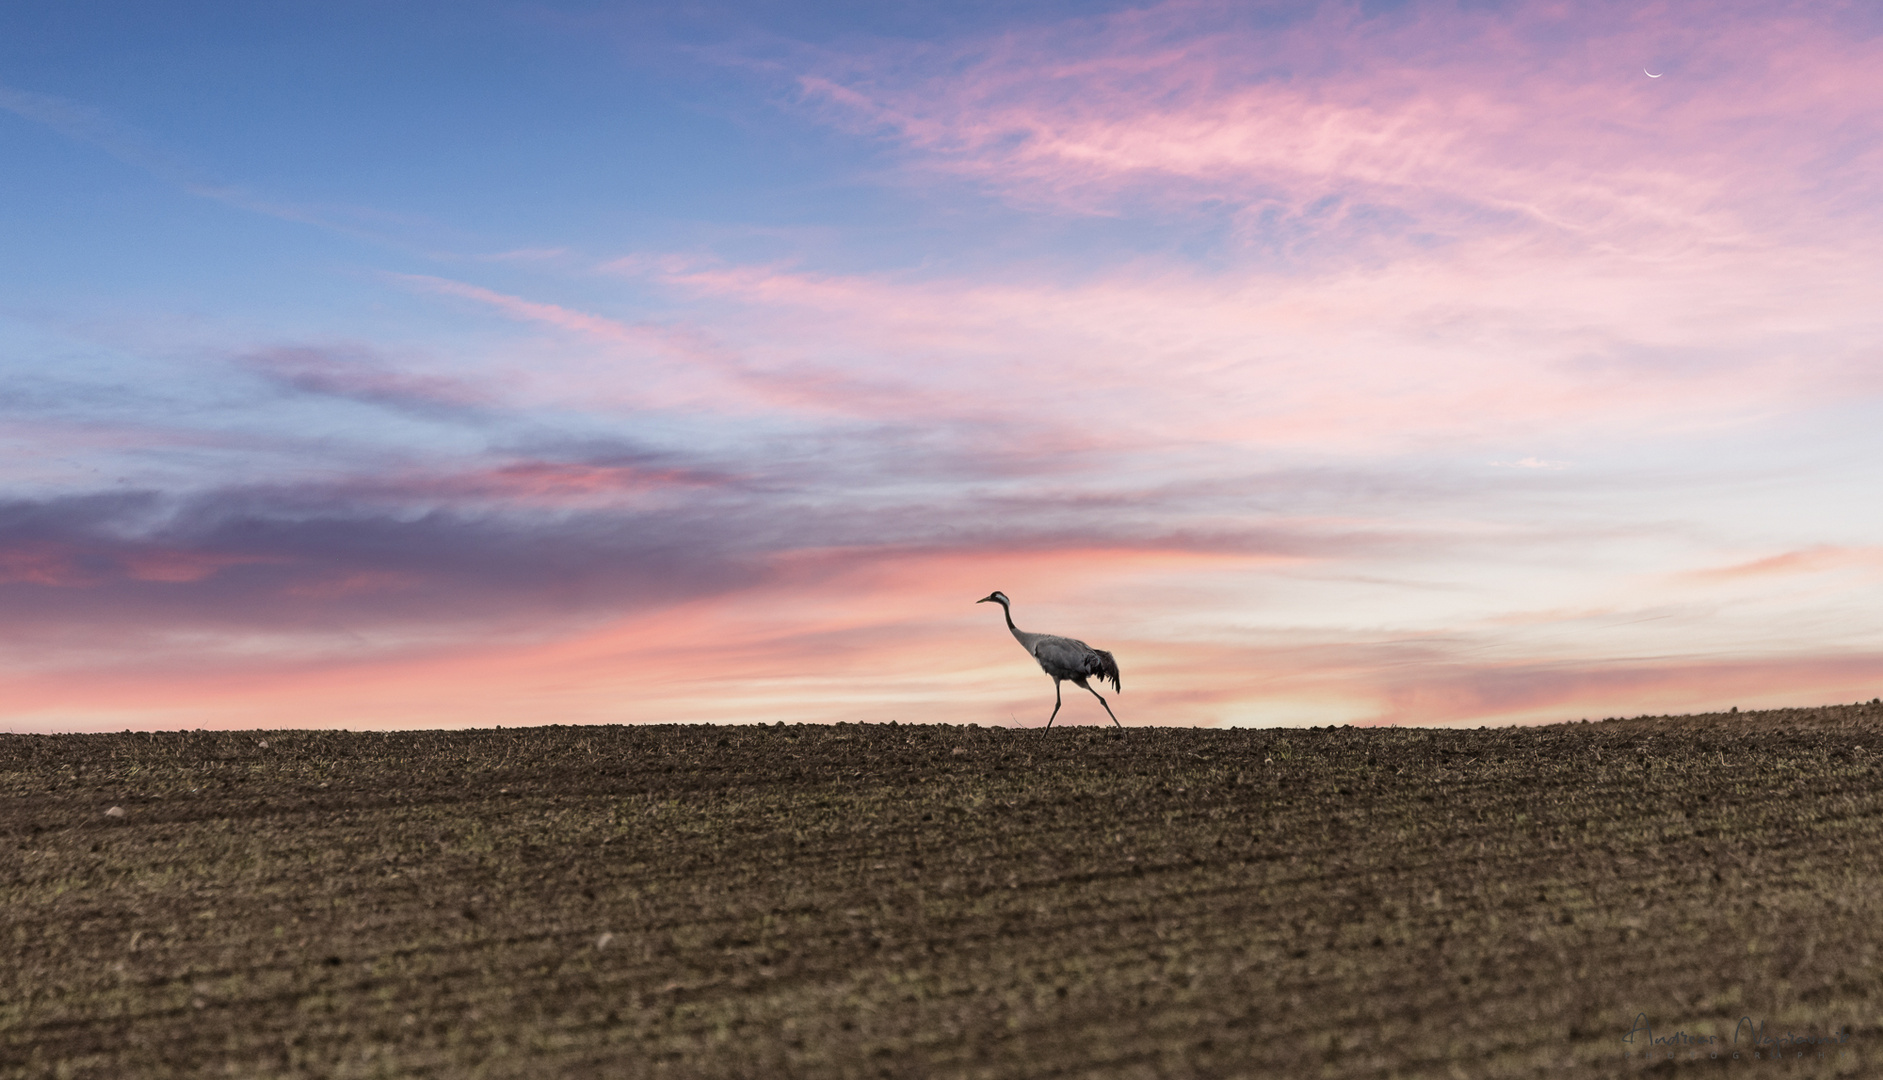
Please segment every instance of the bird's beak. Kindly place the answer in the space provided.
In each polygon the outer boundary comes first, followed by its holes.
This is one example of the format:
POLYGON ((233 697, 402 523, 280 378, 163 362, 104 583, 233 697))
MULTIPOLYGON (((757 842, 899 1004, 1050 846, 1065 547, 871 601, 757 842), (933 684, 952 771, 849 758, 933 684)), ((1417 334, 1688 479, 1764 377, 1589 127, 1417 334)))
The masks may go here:
POLYGON ((994 597, 991 595, 976 601, 976 603, 983 603, 993 601, 994 597))

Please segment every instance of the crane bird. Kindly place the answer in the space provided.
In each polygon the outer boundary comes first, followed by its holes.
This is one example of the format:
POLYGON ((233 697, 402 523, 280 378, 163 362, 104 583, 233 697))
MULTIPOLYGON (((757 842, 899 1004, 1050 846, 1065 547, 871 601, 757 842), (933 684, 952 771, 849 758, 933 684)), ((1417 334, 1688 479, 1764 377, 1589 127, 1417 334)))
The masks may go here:
POLYGON ((1109 680, 1116 692, 1121 692, 1120 673, 1113 655, 1107 651, 1093 648, 1079 640, 1056 635, 1032 633, 1018 629, 1011 618, 1010 599, 1001 591, 995 591, 976 603, 996 602, 1002 606, 1009 631, 1054 681, 1056 703, 1046 727, 1050 728, 1062 704, 1060 682, 1070 681, 1092 693, 1100 702, 1116 726, 1122 727, 1104 698, 1088 684, 1087 679, 1095 675, 1103 682, 1109 680))

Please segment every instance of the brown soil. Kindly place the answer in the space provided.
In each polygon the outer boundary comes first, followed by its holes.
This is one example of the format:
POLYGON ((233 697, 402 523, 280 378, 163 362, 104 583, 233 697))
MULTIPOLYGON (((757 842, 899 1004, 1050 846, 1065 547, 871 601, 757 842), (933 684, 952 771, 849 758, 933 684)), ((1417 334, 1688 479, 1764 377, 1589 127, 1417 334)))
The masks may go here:
POLYGON ((792 1077, 1560 1077, 1686 1074, 1883 1076, 1877 978, 1883 934, 1883 703, 1812 710, 1491 730, 1023 730, 914 726, 553 728, 384 734, 301 731, 0 737, 0 1076, 792 1077), (1755 1043, 1742 1018, 1775 1036, 1846 1036, 1834 1045, 1755 1043), (1664 1042, 1623 1041, 1641 1013, 1664 1042))

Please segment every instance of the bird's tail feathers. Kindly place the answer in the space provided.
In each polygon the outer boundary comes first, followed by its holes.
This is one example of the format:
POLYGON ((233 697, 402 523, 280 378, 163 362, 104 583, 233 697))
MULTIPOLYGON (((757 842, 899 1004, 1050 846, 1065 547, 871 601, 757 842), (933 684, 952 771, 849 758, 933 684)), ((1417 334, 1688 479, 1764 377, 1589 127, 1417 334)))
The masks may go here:
POLYGON ((1102 681, 1109 681, 1116 692, 1122 692, 1119 669, 1115 659, 1110 652, 1099 649, 1093 649, 1099 661, 1097 673, 1102 681))

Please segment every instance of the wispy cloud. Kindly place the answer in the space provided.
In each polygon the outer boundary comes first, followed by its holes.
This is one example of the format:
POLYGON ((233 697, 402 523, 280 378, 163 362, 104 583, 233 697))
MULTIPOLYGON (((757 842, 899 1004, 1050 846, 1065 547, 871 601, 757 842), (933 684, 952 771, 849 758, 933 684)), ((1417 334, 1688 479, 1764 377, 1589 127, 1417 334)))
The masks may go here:
POLYGON ((196 641, 202 663, 218 663, 245 640, 298 627, 332 625, 460 638, 492 628, 579 619, 619 607, 723 589, 751 581, 756 569, 739 551, 736 531, 687 514, 578 513, 536 517, 433 509, 414 514, 379 508, 329 489, 324 506, 311 493, 227 492, 178 502, 140 495, 0 506, 0 592, 6 597, 0 632, 24 652, 47 654, 69 634, 85 631, 87 653, 113 640, 196 641))
POLYGON ((1795 197, 1828 184, 1872 185, 1879 120, 1866 103, 1877 88, 1878 35, 1769 4, 1708 5, 1706 19, 1688 18, 1698 7, 1596 4, 1570 10, 1536 3, 1473 8, 1420 2, 1383 15, 1367 15, 1359 5, 1324 4, 1295 19, 1208 3, 1166 3, 949 45, 895 46, 816 58, 798 85, 833 118, 899 139, 933 166, 972 175, 1026 200, 1098 210, 1128 192, 1149 199, 1235 200, 1254 229, 1274 210, 1299 219, 1330 198, 1338 208, 1316 224, 1349 237, 1383 206, 1406 211, 1418 226, 1474 233, 1528 225, 1582 241, 1628 233, 1635 245, 1738 244, 1782 219, 1825 218, 1795 197), (1650 81, 1638 71, 1644 56, 1670 66, 1672 78, 1650 81))
POLYGON ((50 129, 67 138, 95 148, 190 195, 212 200, 245 211, 381 243, 396 243, 394 235, 439 231, 436 223, 417 217, 370 207, 299 202, 271 195, 215 176, 145 132, 123 123, 91 105, 56 96, 0 84, 0 108, 50 129))
POLYGON ((1883 570, 1883 548, 1855 548, 1822 545, 1728 565, 1687 571, 1684 576, 1691 580, 1705 582, 1720 582, 1743 579, 1812 574, 1852 569, 1867 570, 1873 574, 1883 570))
POLYGON ((489 390, 452 377, 405 373, 364 347, 276 346, 240 356, 240 363, 284 388, 297 393, 327 396, 433 417, 469 418, 489 411, 493 401, 489 390))
POLYGON ((100 149, 116 158, 179 186, 190 187, 207 185, 208 179, 175 155, 161 148, 146 135, 109 117, 102 111, 84 104, 59 97, 0 84, 0 107, 26 120, 43 125, 68 138, 100 149))
POLYGON ((717 333, 776 352, 781 341, 820 357, 816 401, 882 415, 979 417, 1108 442, 1223 441, 1346 451, 1430 440, 1503 442, 1544 429, 1564 434, 1728 424, 1846 393, 1859 358, 1851 335, 1876 321, 1853 290, 1801 290, 1785 268, 1723 263, 1677 275, 1624 260, 1565 261, 1547 252, 1411 261, 1329 277, 1296 278, 1255 269, 1206 275, 1189 268, 1140 266, 1062 283, 844 277, 767 267, 636 268, 684 297, 717 304, 717 333))
MULTIPOLYGON (((517 320, 539 323, 625 349, 641 361, 660 361, 660 366, 637 369, 631 387, 624 386, 622 395, 650 407, 698 407, 710 400, 725 411, 779 410, 817 415, 878 416, 916 411, 923 389, 884 373, 878 365, 849 366, 808 360, 754 343, 744 347, 729 344, 693 323, 626 322, 565 306, 530 300, 467 283, 420 275, 399 275, 397 279, 426 291, 470 300, 517 320)), ((675 283, 698 284, 698 275, 675 276, 675 283)))

